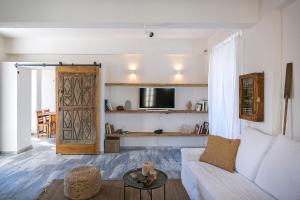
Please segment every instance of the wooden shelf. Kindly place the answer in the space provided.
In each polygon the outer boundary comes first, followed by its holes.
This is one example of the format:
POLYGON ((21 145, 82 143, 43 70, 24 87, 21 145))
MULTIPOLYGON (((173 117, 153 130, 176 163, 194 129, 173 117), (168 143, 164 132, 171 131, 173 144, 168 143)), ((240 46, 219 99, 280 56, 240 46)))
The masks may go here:
POLYGON ((117 110, 105 111, 107 113, 163 113, 167 114, 176 113, 192 113, 203 114, 207 113, 206 111, 202 111, 198 112, 200 111, 190 110, 170 110, 164 111, 146 110, 141 109, 139 110, 127 110, 121 111, 117 110))
POLYGON ((105 83, 105 86, 128 86, 145 87, 208 87, 208 84, 204 83, 105 83))
POLYGON ((202 135, 190 134, 186 134, 179 132, 164 132, 161 134, 156 134, 152 132, 130 132, 127 134, 119 134, 117 133, 106 135, 108 137, 174 137, 178 136, 189 137, 199 137, 208 136, 206 135, 202 135))

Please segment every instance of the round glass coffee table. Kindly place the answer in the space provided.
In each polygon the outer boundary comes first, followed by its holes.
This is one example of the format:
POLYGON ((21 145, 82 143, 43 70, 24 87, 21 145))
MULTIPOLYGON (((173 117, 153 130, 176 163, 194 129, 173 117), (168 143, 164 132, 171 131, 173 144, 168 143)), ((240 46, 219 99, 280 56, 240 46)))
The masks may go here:
POLYGON ((139 189, 140 195, 140 199, 142 199, 142 195, 141 194, 142 190, 146 190, 150 196, 150 199, 152 200, 152 190, 157 189, 163 187, 164 192, 163 193, 163 199, 165 200, 165 186, 167 179, 168 181, 168 176, 163 172, 159 170, 155 169, 157 173, 157 178, 149 185, 144 185, 140 180, 139 182, 138 176, 142 176, 142 169, 140 168, 132 170, 131 170, 125 173, 124 177, 123 175, 124 187, 124 200, 125 200, 126 196, 126 188, 129 187, 137 189, 139 189), (133 177, 132 175, 134 174, 138 177, 133 177))

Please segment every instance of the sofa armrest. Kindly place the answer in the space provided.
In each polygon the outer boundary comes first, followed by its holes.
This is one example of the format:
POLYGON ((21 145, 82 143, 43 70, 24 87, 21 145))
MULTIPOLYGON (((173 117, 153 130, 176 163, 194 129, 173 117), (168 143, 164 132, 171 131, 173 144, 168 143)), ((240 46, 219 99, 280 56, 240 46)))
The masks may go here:
POLYGON ((182 148, 181 151, 182 162, 189 161, 199 161, 201 154, 204 152, 205 148, 182 148))

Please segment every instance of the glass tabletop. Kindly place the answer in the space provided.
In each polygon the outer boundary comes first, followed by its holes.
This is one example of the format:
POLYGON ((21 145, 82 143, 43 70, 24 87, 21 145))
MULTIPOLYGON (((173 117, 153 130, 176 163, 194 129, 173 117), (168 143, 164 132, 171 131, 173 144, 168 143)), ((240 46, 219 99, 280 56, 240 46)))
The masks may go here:
POLYGON ((125 185, 135 188, 145 190, 150 190, 159 188, 163 186, 166 182, 168 178, 168 176, 163 172, 159 170, 155 169, 155 170, 157 173, 157 178, 149 185, 145 185, 136 178, 134 178, 130 175, 133 173, 138 176, 142 176, 142 169, 140 168, 132 170, 131 170, 125 173, 123 177, 123 182, 124 180, 125 185))

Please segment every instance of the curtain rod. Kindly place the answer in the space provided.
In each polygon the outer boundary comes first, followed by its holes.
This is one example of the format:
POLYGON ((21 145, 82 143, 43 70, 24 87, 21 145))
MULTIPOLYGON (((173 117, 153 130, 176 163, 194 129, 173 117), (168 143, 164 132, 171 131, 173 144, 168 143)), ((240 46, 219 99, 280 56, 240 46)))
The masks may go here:
POLYGON ((36 67, 41 66, 41 67, 54 66, 99 66, 100 69, 101 67, 101 63, 94 62, 93 64, 73 64, 75 63, 68 64, 60 62, 57 64, 48 64, 44 63, 36 64, 22 64, 16 63, 15 66, 16 68, 24 66, 32 67, 36 67))

